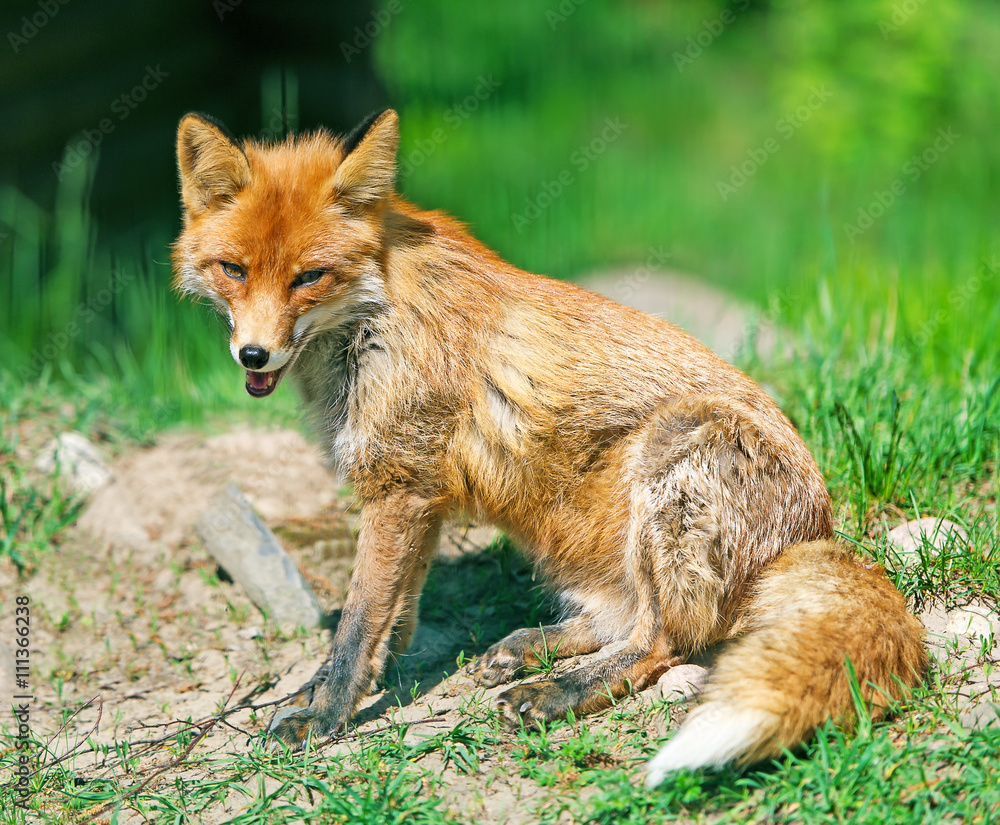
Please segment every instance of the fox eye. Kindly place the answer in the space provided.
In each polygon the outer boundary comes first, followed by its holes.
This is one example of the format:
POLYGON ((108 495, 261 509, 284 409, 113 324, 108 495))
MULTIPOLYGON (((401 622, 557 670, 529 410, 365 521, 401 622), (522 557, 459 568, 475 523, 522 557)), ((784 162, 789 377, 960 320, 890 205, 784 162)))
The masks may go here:
POLYGON ((246 274, 244 269, 239 265, 224 261, 221 261, 220 264, 225 274, 231 278, 242 281, 245 277, 246 274))
POLYGON ((313 284, 320 280, 325 273, 325 270, 311 270, 299 274, 292 282, 292 288, 296 288, 313 284))

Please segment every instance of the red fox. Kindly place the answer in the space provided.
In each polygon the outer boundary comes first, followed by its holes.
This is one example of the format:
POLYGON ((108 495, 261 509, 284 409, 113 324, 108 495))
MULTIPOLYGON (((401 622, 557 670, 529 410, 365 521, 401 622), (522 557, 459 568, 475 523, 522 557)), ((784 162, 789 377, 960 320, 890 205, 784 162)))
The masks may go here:
POLYGON ((479 656, 473 675, 488 687, 525 676, 543 648, 565 658, 609 648, 604 655, 565 674, 516 684, 499 695, 495 705, 512 723, 531 723, 601 710, 712 644, 732 638, 715 665, 701 704, 648 767, 651 786, 673 769, 746 763, 778 755, 830 717, 849 723, 854 712, 848 661, 876 718, 920 679, 926 662, 920 625, 879 567, 866 567, 833 538, 831 506, 824 480, 806 446, 774 402, 749 378, 670 324, 574 286, 515 269, 443 213, 421 211, 394 193, 399 117, 385 109, 341 139, 322 130, 271 144, 235 140, 208 117, 190 113, 180 121, 177 148, 184 221, 172 253, 176 289, 210 299, 229 322, 231 355, 245 371, 247 393, 266 398, 288 374, 296 381, 322 445, 362 502, 356 564, 325 679, 306 708, 286 713, 273 725, 273 735, 293 747, 346 725, 393 652, 405 650, 416 628, 418 601, 444 518, 460 510, 496 524, 514 539, 559 593, 565 619, 553 626, 515 631, 479 656))

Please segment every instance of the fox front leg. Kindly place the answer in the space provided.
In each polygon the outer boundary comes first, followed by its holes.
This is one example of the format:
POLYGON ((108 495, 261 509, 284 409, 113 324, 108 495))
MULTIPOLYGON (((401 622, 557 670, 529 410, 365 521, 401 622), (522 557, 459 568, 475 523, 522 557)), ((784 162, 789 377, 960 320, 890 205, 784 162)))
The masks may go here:
POLYGON ((397 492, 380 501, 366 503, 362 510, 356 563, 344 609, 333 640, 328 673, 325 681, 315 689, 311 703, 307 709, 287 711, 276 717, 271 732, 286 745, 299 748, 310 734, 317 739, 331 735, 348 722, 384 667, 395 627, 400 624, 409 629, 415 621, 412 616, 431 556, 436 546, 441 520, 429 499, 410 492, 397 492))

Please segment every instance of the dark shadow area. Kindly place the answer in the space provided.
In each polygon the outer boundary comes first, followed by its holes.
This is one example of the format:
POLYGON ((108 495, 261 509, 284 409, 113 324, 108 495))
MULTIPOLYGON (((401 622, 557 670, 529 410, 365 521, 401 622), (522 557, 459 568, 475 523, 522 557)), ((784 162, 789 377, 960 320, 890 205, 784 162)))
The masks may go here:
MULTIPOLYGON (((450 558, 439 557, 432 566, 420 601, 420 624, 411 647, 391 661, 379 685, 386 692, 381 699, 355 716, 353 722, 359 724, 379 718, 390 708, 410 705, 459 670, 459 656, 467 663, 515 629, 552 623, 555 619, 553 592, 534 576, 532 569, 507 539, 501 539, 481 551, 450 558)), ((324 626, 334 633, 342 612, 338 609, 328 613, 324 626)))
POLYGON ((4 3, 0 26, 6 41, 0 51, 0 181, 11 182, 45 208, 51 208, 61 170, 100 159, 91 204, 103 227, 131 227, 139 213, 143 222, 176 221, 173 139, 179 117, 189 110, 204 111, 224 122, 234 134, 282 137, 288 127, 309 129, 322 125, 343 132, 385 100, 372 68, 372 50, 354 45, 372 15, 373 4, 306 0, 270 3, 259 0, 154 0, 140 4, 119 0, 97 3, 50 1, 4 3))

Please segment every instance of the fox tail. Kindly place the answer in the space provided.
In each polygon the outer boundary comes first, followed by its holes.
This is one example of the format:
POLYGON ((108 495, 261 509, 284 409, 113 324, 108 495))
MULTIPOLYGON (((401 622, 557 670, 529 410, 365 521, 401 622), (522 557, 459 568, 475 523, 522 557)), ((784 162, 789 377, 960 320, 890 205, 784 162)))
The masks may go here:
POLYGON ((744 765, 781 755, 783 749, 795 746, 828 718, 848 725, 856 720, 848 660, 873 718, 883 717, 890 705, 920 680, 927 663, 922 626, 908 611, 904 600, 878 565, 864 566, 850 549, 831 540, 803 543, 788 548, 764 569, 750 599, 748 631, 720 655, 708 681, 702 703, 692 711, 672 739, 648 764, 646 785, 654 788, 673 770, 723 766, 728 763, 744 765))

